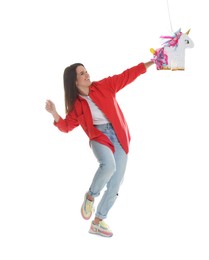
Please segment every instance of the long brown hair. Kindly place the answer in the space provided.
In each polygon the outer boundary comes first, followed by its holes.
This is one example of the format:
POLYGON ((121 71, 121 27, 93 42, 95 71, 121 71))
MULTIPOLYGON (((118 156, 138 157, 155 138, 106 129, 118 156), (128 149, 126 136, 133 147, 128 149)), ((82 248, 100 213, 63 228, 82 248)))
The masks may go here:
POLYGON ((76 85, 77 76, 76 69, 79 66, 84 66, 83 64, 79 63, 75 63, 65 68, 63 78, 64 84, 64 88, 65 106, 65 110, 66 114, 70 112, 73 108, 75 101, 77 98, 79 93, 77 88, 76 85))

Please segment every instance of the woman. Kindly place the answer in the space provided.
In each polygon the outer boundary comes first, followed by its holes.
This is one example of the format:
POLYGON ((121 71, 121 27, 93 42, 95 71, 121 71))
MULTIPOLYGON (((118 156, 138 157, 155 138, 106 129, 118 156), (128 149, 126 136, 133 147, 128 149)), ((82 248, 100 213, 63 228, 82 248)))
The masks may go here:
POLYGON ((145 63, 141 63, 131 68, 126 70, 120 74, 105 78, 96 82, 91 82, 90 77, 83 64, 79 63, 73 64, 65 69, 64 74, 64 84, 65 102, 66 116, 64 120, 57 112, 53 102, 49 100, 46 101, 46 110, 51 113, 54 119, 54 125, 61 131, 66 133, 72 130, 79 125, 83 128, 89 139, 91 148, 95 156, 99 163, 99 165, 88 191, 86 192, 81 209, 81 213, 84 219, 89 220, 94 209, 93 206, 95 198, 100 195, 101 190, 106 186, 106 190, 103 195, 97 207, 94 220, 91 223, 89 232, 93 234, 97 234, 108 237, 111 237, 113 234, 109 227, 104 221, 110 209, 118 196, 119 189, 123 179, 126 167, 129 149, 130 136, 128 127, 125 119, 116 99, 116 93, 124 87, 134 81, 137 77, 146 72, 149 67, 154 63, 151 61, 145 63))

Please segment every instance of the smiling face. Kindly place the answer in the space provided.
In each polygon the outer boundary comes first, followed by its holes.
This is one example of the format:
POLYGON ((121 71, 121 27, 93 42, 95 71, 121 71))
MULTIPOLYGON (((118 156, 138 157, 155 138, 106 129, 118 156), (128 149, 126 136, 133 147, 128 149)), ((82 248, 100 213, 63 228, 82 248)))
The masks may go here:
POLYGON ((89 90, 89 86, 91 85, 90 77, 86 69, 82 66, 78 66, 76 69, 77 76, 76 85, 79 90, 81 93, 82 94, 87 94, 89 90))

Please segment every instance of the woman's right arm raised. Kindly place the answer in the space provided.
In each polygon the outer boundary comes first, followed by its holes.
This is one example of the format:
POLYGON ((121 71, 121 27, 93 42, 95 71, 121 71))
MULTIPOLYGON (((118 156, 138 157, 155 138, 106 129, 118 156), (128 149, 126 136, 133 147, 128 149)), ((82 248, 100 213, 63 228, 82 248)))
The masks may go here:
POLYGON ((57 122, 58 122, 60 118, 59 114, 57 113, 55 105, 51 100, 47 100, 45 105, 45 109, 50 113, 51 113, 56 123, 57 122))

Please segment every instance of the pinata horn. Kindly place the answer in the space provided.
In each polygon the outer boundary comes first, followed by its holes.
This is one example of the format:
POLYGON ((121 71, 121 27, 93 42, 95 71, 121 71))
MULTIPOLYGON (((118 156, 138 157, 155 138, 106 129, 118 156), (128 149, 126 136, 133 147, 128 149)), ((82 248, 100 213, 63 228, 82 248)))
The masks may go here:
POLYGON ((185 33, 188 35, 191 29, 190 29, 185 33))

